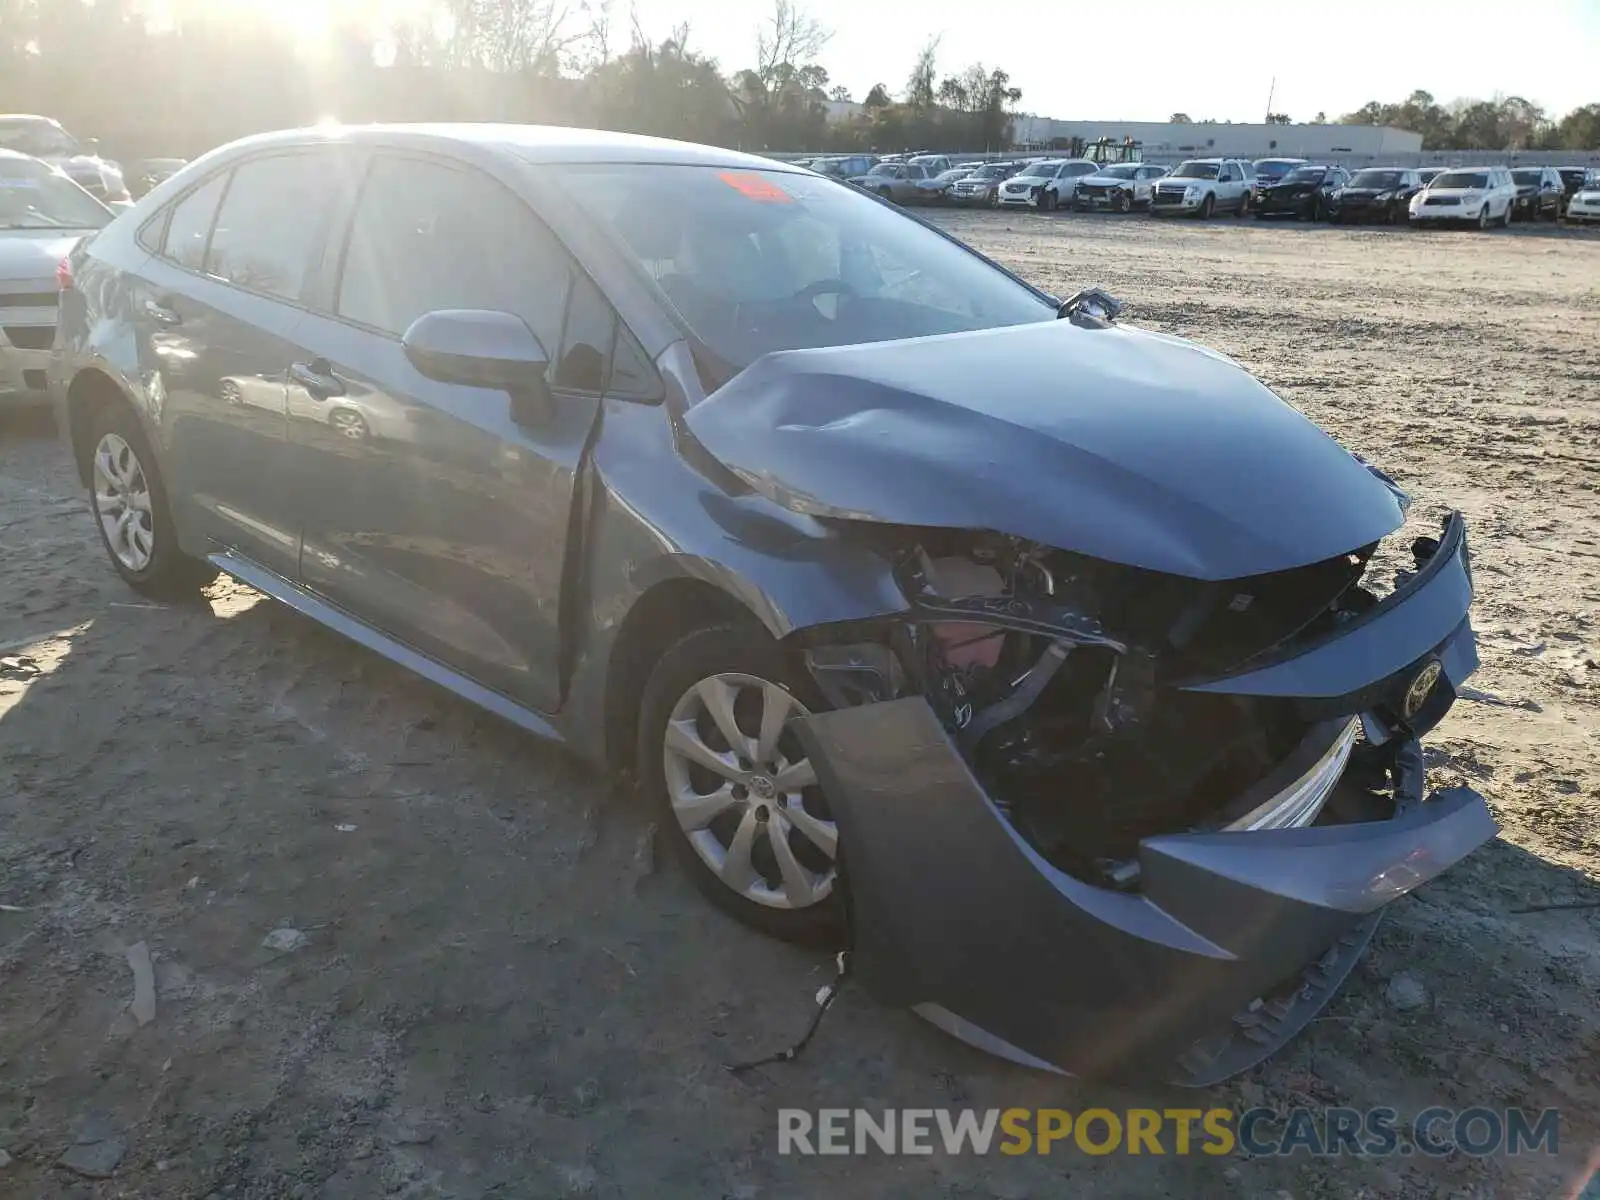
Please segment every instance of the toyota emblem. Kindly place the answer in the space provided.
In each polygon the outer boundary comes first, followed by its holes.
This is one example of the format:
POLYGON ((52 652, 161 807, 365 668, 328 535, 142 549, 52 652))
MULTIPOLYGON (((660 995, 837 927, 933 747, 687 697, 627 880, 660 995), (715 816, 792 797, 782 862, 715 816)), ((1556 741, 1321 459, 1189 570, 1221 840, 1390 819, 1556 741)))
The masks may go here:
POLYGON ((1442 672, 1442 665, 1439 660, 1433 659, 1426 664, 1411 681, 1405 692, 1403 704, 1403 716, 1408 721, 1413 720, 1426 701, 1442 672))

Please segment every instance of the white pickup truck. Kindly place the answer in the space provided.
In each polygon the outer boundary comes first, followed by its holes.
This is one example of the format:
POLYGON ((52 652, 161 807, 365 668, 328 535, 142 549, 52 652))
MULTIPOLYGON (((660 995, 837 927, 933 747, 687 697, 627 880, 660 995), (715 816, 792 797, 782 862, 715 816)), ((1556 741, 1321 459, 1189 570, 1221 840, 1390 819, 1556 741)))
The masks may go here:
POLYGON ((1217 158, 1185 160, 1168 175, 1157 182, 1149 210, 1152 215, 1185 214, 1204 219, 1219 210, 1242 216, 1249 212, 1253 183, 1252 172, 1241 160, 1217 158))

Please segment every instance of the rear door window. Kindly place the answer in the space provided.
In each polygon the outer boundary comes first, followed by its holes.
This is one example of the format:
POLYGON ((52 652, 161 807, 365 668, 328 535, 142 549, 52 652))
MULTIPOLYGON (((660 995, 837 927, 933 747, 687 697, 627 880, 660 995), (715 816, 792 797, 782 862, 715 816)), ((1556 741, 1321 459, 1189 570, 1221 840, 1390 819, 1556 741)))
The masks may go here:
POLYGON ((249 290, 284 299, 299 300, 321 248, 335 187, 330 156, 310 151, 253 159, 236 168, 218 213, 205 261, 207 273, 249 290))
POLYGON ((527 205, 497 181, 471 168, 437 160, 384 155, 375 160, 360 192, 345 250, 336 310, 342 317, 399 338, 420 315, 440 309, 487 309, 513 313, 523 318, 549 353, 558 347, 572 270, 564 249, 527 205))
POLYGON ((162 245, 162 254, 180 266, 197 272, 203 269, 208 239, 227 178, 225 171, 209 179, 173 206, 162 245))

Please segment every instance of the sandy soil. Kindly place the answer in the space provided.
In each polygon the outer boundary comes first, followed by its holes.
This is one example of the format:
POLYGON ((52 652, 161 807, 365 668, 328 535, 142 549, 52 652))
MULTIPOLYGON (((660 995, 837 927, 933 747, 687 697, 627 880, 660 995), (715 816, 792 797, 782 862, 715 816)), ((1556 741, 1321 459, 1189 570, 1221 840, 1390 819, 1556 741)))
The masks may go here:
POLYGON ((566 759, 236 585, 218 584, 203 607, 153 607, 123 588, 104 561, 66 463, 41 424, 10 421, 0 436, 0 911, 0 1196, 537 1197, 561 1195, 735 1197, 1465 1197, 1570 1195, 1586 1174, 1600 1117, 1600 911, 1520 909, 1600 898, 1600 237, 1532 230, 1476 235, 977 213, 943 218, 987 253, 1059 293, 1100 282, 1131 303, 1128 318, 1216 345, 1412 489, 1426 518, 1458 505, 1472 522, 1483 660, 1477 701, 1461 704, 1432 741, 1433 782, 1466 781, 1486 793, 1504 838, 1393 909, 1372 954, 1322 1020, 1274 1061, 1204 1103, 1562 1107, 1562 1155, 1556 1159, 1222 1160, 1196 1158, 784 1159, 776 1154, 776 1109, 785 1106, 1110 1106, 1194 1101, 1184 1094, 1064 1083, 991 1061, 847 989, 801 1062, 734 1077, 722 1065, 784 1046, 803 1028, 829 963, 738 929, 705 906, 670 864, 658 869, 641 806, 566 759), (138 1025, 127 948, 143 942, 153 957, 156 1017, 138 1025), (111 1179, 92 1184, 55 1163, 77 1138, 88 1158, 123 1151, 111 1179), (1415 971, 1429 993, 1422 1008, 1400 1012, 1385 997, 1398 970, 1415 971), (304 932, 304 947, 273 951, 262 940, 284 925, 304 932))

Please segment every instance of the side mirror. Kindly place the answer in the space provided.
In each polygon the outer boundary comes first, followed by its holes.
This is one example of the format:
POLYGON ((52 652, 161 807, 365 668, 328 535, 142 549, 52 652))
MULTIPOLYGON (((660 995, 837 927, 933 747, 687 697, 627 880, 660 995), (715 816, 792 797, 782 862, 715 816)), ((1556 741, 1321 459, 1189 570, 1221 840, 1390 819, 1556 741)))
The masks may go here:
POLYGON ((526 422, 547 418, 551 402, 546 376, 550 358, 524 319, 507 312, 487 310, 437 310, 418 317, 403 335, 402 345, 408 360, 423 375, 439 382, 507 391, 513 398, 513 416, 526 422))

